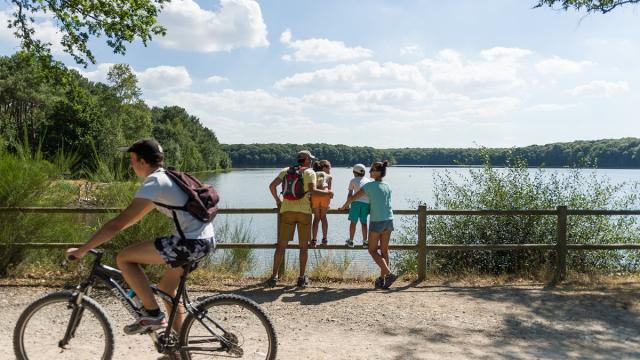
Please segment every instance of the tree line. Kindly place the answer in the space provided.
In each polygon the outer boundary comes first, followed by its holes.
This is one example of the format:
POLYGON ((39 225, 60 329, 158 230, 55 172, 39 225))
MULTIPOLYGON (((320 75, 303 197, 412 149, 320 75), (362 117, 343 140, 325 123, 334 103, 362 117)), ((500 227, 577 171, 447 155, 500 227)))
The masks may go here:
POLYGON ((304 149, 310 150, 317 158, 330 160, 334 166, 351 166, 356 163, 370 164, 374 161, 387 160, 396 165, 437 165, 442 166, 465 165, 482 165, 488 162, 495 166, 504 166, 514 159, 524 160, 529 166, 540 167, 590 167, 613 168, 640 168, 640 138, 623 138, 586 141, 579 141, 512 148, 410 148, 376 149, 369 147, 352 147, 344 145, 314 144, 238 144, 222 145, 235 167, 267 167, 282 166, 294 162, 297 151, 304 149))
POLYGON ((175 106, 150 108, 142 99, 136 76, 128 65, 114 65, 109 71, 106 83, 89 81, 77 71, 66 67, 48 57, 21 51, 11 56, 0 57, 0 150, 12 152, 28 150, 40 154, 46 159, 53 159, 62 154, 73 159, 73 168, 91 172, 100 164, 122 163, 123 155, 117 149, 144 137, 154 137, 166 148, 167 164, 186 171, 211 170, 231 167, 230 159, 221 148, 214 132, 202 125, 198 118, 188 114, 185 109, 175 106))

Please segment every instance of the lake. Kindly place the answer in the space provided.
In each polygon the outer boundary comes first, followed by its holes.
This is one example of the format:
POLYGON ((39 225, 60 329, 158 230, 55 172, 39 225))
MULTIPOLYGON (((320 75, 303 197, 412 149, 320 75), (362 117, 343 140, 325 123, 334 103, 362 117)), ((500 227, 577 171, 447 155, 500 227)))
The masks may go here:
MULTIPOLYGON (((272 168, 242 169, 210 176, 205 181, 215 186, 221 197, 220 208, 275 208, 275 203, 269 191, 268 186, 278 173, 279 169, 272 168)), ((448 171, 456 177, 462 177, 469 174, 470 168, 462 167, 389 167, 385 180, 392 189, 392 208, 397 209, 413 209, 416 201, 424 201, 428 204, 433 203, 434 175, 448 171)), ((257 243, 274 243, 276 236, 276 214, 237 215, 218 215, 215 221, 216 227, 228 222, 232 226, 249 227, 257 243)), ((366 251, 318 250, 310 252, 308 270, 324 256, 330 256, 342 262, 346 259, 351 262, 348 273, 354 276, 373 275, 377 268, 366 251)), ((353 177, 351 168, 332 168, 334 197, 331 203, 331 208, 336 208, 342 205, 346 199, 348 182, 353 177)), ((329 227, 328 234, 329 244, 343 244, 348 237, 348 229, 349 223, 346 215, 328 215, 329 227)), ((640 169, 586 169, 579 171, 594 172, 598 177, 607 178, 613 183, 631 182, 640 179, 640 169)), ((270 271, 273 257, 273 250, 256 250, 256 260, 252 275, 263 275, 270 271)), ((287 250, 287 263, 297 268, 297 250, 287 250)), ((543 173, 552 173, 567 174, 569 169, 543 169, 543 173)), ((357 244, 361 244, 359 225, 355 239, 357 244)), ((400 216, 396 216, 395 226, 397 230, 400 224, 400 216)), ((319 229, 318 240, 322 237, 319 229)), ((530 169, 532 173, 539 169, 530 169)), ((294 240, 297 244, 297 235, 294 240)))

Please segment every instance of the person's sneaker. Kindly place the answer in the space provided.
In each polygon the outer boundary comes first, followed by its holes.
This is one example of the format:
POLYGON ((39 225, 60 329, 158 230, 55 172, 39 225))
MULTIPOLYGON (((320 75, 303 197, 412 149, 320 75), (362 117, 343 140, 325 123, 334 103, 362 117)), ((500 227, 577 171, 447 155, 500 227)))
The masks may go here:
POLYGON ((264 285, 267 287, 272 288, 276 286, 278 282, 278 278, 276 277, 271 277, 266 281, 265 281, 264 285))
POLYGON ((167 322, 164 313, 161 312, 158 316, 152 317, 154 316, 145 315, 140 317, 133 323, 124 327, 125 334, 129 335, 143 333, 147 331, 152 331, 167 327, 167 322))
POLYGON ((384 284, 384 279, 382 277, 378 277, 375 281, 374 284, 374 288, 377 289, 382 289, 384 284))
POLYGON ((354 247, 354 243, 352 239, 347 239, 345 245, 350 248, 353 248, 354 247))
POLYGON ((301 288, 305 288, 308 284, 308 279, 306 275, 304 276, 298 277, 297 283, 296 286, 301 288))
POLYGON ((363 241, 362 247, 366 249, 367 247, 368 249, 368 243, 367 241, 363 241))
POLYGON ((395 274, 391 273, 389 274, 388 274, 384 277, 382 289, 387 289, 397 280, 397 276, 395 274))

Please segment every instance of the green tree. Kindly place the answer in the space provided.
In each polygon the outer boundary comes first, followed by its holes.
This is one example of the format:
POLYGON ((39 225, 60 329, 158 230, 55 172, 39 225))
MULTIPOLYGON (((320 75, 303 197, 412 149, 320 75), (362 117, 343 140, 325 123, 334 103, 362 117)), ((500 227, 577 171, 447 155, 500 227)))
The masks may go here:
POLYGON ((628 4, 635 4, 640 2, 640 0, 538 0, 538 4, 533 7, 538 8, 547 6, 553 8, 560 8, 566 11, 570 8, 578 10, 585 10, 590 13, 598 12, 605 14, 620 6, 628 4))
POLYGON ((9 0, 15 7, 15 11, 8 25, 15 30, 14 34, 20 39, 22 48, 31 52, 48 54, 51 43, 43 43, 35 38, 34 21, 34 15, 46 13, 52 15, 62 35, 61 44, 66 52, 72 56, 77 63, 85 65, 97 62, 88 45, 89 40, 94 37, 104 37, 108 46, 117 54, 126 54, 126 44, 138 39, 145 45, 156 35, 164 36, 166 32, 165 28, 157 23, 157 18, 164 5, 171 0, 114 0, 106 1, 84 0, 9 0))

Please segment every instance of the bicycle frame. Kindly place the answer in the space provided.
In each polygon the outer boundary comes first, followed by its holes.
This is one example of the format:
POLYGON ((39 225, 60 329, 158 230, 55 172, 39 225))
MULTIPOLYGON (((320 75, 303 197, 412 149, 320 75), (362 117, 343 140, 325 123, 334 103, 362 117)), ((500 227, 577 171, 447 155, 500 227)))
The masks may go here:
MULTIPOLYGON (((83 311, 82 302, 82 296, 89 296, 92 289, 98 280, 104 283, 129 312, 136 318, 143 315, 143 308, 137 306, 126 293, 122 285, 125 281, 120 270, 101 263, 102 251, 90 250, 91 254, 95 256, 91 271, 87 279, 79 284, 76 288, 73 311, 64 337, 59 343, 60 348, 64 348, 73 336, 82 316, 83 311)), ((220 348, 184 347, 177 346, 174 350, 179 351, 197 350, 204 351, 222 351, 235 345, 230 341, 218 335, 202 321, 206 318, 225 334, 228 333, 218 322, 202 313, 194 307, 188 296, 186 288, 186 280, 195 263, 191 262, 183 266, 184 270, 174 297, 151 284, 152 292, 164 300, 172 304, 171 313, 168 320, 166 330, 159 336, 154 332, 149 332, 159 353, 164 353, 167 348, 169 339, 171 339, 171 331, 181 300, 184 307, 188 313, 193 314, 196 318, 211 334, 214 338, 224 346, 220 348)))

